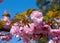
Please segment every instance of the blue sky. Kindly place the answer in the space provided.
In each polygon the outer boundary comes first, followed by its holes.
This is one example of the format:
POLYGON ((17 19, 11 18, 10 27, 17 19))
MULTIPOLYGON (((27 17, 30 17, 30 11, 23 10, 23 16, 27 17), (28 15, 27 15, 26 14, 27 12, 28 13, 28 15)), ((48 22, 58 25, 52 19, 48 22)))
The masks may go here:
MULTIPOLYGON (((2 18, 2 14, 4 14, 4 11, 7 10, 8 10, 11 16, 12 19, 16 13, 20 13, 27 10, 29 8, 39 9, 38 8, 36 5, 36 0, 5 0, 1 3, 0 4, 0 20, 2 18)), ((18 39, 13 37, 13 39, 9 42, 7 43, 24 43, 21 41, 17 41, 18 39)))
POLYGON ((1 18, 4 11, 7 10, 8 10, 11 16, 12 19, 16 13, 20 13, 28 9, 29 8, 33 8, 37 9, 36 2, 36 0, 5 0, 1 3, 0 4, 0 18, 1 18))

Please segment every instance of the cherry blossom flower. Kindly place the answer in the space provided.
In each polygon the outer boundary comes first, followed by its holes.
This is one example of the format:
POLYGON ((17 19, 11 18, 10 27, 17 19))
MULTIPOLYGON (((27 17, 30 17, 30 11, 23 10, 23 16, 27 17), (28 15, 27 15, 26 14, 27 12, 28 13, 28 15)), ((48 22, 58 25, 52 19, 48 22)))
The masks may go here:
POLYGON ((58 19, 54 18, 54 19, 56 22, 60 22, 60 18, 58 19))
POLYGON ((4 41, 10 41, 8 40, 12 39, 12 35, 2 35, 4 36, 0 36, 0 39, 4 41))
POLYGON ((38 24, 39 23, 43 21, 43 16, 42 12, 37 11, 33 11, 30 16, 34 23, 38 24))
POLYGON ((19 34, 19 28, 18 23, 15 23, 12 27, 10 31, 11 34, 15 36, 19 34))

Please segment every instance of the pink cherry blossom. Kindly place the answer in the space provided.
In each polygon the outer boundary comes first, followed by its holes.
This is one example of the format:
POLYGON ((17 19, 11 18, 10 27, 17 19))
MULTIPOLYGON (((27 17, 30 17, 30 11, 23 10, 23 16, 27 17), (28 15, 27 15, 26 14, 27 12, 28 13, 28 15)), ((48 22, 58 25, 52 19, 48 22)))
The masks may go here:
POLYGON ((1 20, 3 21, 7 21, 10 20, 10 17, 4 16, 3 17, 1 20))
POLYGON ((60 29, 51 29, 51 32, 56 34, 60 35, 60 29))
MULTIPOLYGON (((40 18, 44 15, 41 14, 43 13, 38 11, 34 11, 31 13, 31 17, 33 17, 40 18)), ((32 19, 33 19, 34 18, 32 18, 32 19)))
POLYGON ((19 37, 25 42, 23 43, 28 43, 30 39, 29 37, 31 37, 25 32, 23 27, 20 27, 20 31, 18 32, 20 32, 19 37))
POLYGON ((38 24, 38 23, 42 22, 43 18, 43 16, 42 12, 37 11, 33 11, 30 16, 34 23, 38 24))
POLYGON ((10 31, 11 34, 15 36, 19 34, 19 28, 18 23, 15 23, 12 27, 10 31))
POLYGON ((6 28, 10 29, 10 26, 9 26, 11 22, 11 21, 10 17, 6 16, 2 16, 4 17, 0 20, 2 21, 6 21, 6 24, 2 27, 6 29, 8 29, 6 28))
POLYGON ((59 27, 57 23, 56 23, 54 23, 54 25, 56 28, 57 30, 59 27))
POLYGON ((25 26, 24 27, 24 31, 28 34, 33 34, 34 30, 34 23, 30 23, 32 24, 29 24, 25 26), (29 26, 28 27, 28 25, 29 25, 29 26))
POLYGON ((20 27, 20 36, 22 40, 26 43, 30 43, 30 37, 33 33, 34 31, 34 24, 32 22, 31 25, 30 23, 28 28, 28 25, 27 25, 23 27, 20 27))
POLYGON ((5 36, 0 36, 1 41, 2 40, 9 41, 11 38, 12 40, 12 35, 3 35, 5 36))
POLYGON ((55 37, 53 38, 54 42, 59 43, 58 40, 58 39, 59 38, 55 37))
POLYGON ((54 19, 56 22, 60 22, 60 18, 58 19, 54 18, 54 19))

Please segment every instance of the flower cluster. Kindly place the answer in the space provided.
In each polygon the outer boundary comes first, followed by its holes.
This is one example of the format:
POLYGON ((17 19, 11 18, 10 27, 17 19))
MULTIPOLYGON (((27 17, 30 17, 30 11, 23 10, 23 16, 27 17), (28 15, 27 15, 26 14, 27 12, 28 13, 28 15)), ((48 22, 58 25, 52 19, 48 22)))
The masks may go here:
MULTIPOLYGON (((12 36, 14 36, 21 39, 21 40, 23 40, 24 43, 34 43, 34 39, 35 41, 39 41, 40 40, 40 43, 55 43, 56 42, 56 43, 59 43, 59 40, 60 40, 60 18, 57 19, 57 18, 55 18, 55 16, 53 17, 53 19, 50 19, 51 16, 52 16, 52 14, 49 16, 49 14, 50 12, 47 14, 47 16, 49 18, 49 20, 46 21, 46 18, 45 18, 46 16, 43 16, 42 12, 36 10, 32 10, 32 9, 27 10, 26 12, 23 12, 22 14, 17 14, 14 19, 11 20, 10 17, 8 13, 6 13, 3 15, 3 18, 0 20, 0 38, 1 40, 9 41, 10 39, 12 39, 12 36), (41 42, 43 39, 46 39, 46 42, 41 42), (5 34, 2 34, 3 31, 5 34), (53 24, 54 26, 51 25, 53 24), (48 40, 49 38, 50 40, 48 40), (30 15, 28 16, 28 15, 30 15), (55 26, 55 27, 54 27, 55 26), (54 28, 53 27, 54 27, 54 28), (50 39, 51 38, 51 39, 50 39), (32 41, 31 40, 32 40, 32 41)), ((53 13, 53 12, 52 12, 53 13)))

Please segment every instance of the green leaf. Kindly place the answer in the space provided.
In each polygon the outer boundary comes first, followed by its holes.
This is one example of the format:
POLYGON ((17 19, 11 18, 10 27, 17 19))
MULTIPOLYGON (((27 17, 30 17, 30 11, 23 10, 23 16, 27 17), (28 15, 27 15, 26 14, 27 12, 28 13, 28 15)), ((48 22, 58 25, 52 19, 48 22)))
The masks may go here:
POLYGON ((15 18, 19 19, 23 19, 23 15, 21 14, 17 14, 16 13, 15 18))
POLYGON ((48 38, 44 37, 40 39, 39 43, 47 43, 47 39, 48 38))
POLYGON ((0 21, 0 30, 6 23, 6 21, 0 21))
POLYGON ((30 9, 32 8, 28 9, 26 15, 29 17, 33 10, 36 10, 34 9, 30 9))
POLYGON ((46 21, 50 20, 49 19, 48 16, 44 16, 43 20, 46 21))

